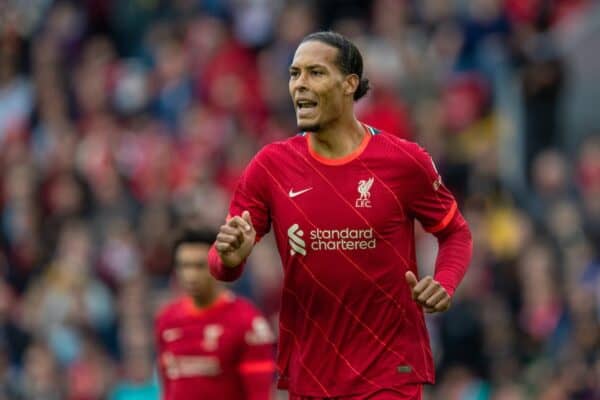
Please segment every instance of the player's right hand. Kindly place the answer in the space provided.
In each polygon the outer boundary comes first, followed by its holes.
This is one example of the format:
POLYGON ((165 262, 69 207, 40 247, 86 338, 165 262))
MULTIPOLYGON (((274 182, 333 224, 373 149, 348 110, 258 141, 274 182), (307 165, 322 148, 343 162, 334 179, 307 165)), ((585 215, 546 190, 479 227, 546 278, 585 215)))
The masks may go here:
POLYGON ((411 290, 412 296, 415 302, 421 306, 422 306, 425 312, 430 313, 444 312, 451 306, 451 298, 445 288, 437 281, 430 276, 418 280, 415 274, 411 271, 407 271, 405 275, 406 280, 411 290))
POLYGON ((215 247, 224 265, 228 267, 235 267, 241 264, 249 255, 253 247, 257 235, 252 223, 249 211, 244 211, 241 216, 235 216, 228 220, 225 224, 221 226, 217 235, 215 243, 215 247))

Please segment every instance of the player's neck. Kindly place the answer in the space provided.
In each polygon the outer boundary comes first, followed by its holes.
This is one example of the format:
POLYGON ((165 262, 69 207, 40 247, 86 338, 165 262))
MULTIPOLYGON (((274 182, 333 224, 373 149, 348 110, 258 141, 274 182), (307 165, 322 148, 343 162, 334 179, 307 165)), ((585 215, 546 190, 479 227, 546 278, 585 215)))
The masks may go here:
POLYGON ((309 139, 312 149, 321 156, 327 158, 339 158, 347 156, 357 149, 361 144, 366 133, 360 122, 351 114, 351 118, 341 119, 335 124, 329 127, 324 128, 310 135, 309 139))
POLYGON ((215 303, 222 293, 222 289, 216 288, 216 287, 209 290, 201 296, 193 296, 191 297, 195 306, 201 309, 207 308, 215 303))

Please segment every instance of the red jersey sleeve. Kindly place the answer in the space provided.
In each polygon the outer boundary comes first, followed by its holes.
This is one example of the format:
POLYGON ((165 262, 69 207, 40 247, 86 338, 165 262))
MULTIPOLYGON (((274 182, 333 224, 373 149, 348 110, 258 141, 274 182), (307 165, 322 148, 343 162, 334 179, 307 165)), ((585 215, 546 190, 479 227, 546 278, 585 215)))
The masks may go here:
POLYGON ((426 230, 431 233, 435 233, 444 229, 452 220, 457 210, 457 204, 451 192, 445 187, 432 159, 426 151, 417 145, 411 143, 408 154, 412 162, 408 165, 411 165, 407 187, 408 196, 407 207, 414 217, 418 219, 426 230))
MULTIPOLYGON (((236 216, 240 216, 246 209, 250 214, 253 226, 257 233, 256 238, 256 243, 269 231, 271 223, 268 205, 268 197, 270 192, 268 186, 268 176, 266 168, 262 160, 264 152, 264 150, 256 155, 246 168, 239 180, 231 202, 227 219, 236 216)), ((222 263, 217 251, 212 245, 209 252, 209 265, 211 273, 215 278, 225 281, 232 281, 237 279, 242 273, 245 262, 233 268, 227 267, 222 263)))
POLYGON ((433 161, 426 151, 414 143, 410 155, 414 162, 415 167, 410 176, 410 190, 408 207, 411 212, 422 224, 425 229, 437 237, 439 245, 438 255, 436 261, 434 278, 443 286, 451 297, 467 270, 470 261, 472 250, 472 243, 471 236, 468 226, 457 208, 457 204, 451 192, 445 187, 433 161))
POLYGON ((439 248, 435 268, 435 278, 446 290, 449 295, 452 296, 466 272, 471 259, 472 249, 472 240, 471 233, 466 222, 460 212, 456 212, 450 223, 442 230, 434 234, 438 238, 439 248))
POLYGON ((264 150, 256 155, 246 168, 238 183, 231 202, 228 217, 241 215, 243 211, 248 210, 250 214, 254 227, 257 233, 257 241, 269 232, 271 222, 269 206, 268 208, 270 191, 268 170, 263 161, 266 151, 264 150))
POLYGON ((255 310, 251 308, 244 335, 239 364, 239 370, 245 394, 245 399, 252 400, 267 400, 271 398, 274 382, 275 363, 274 362, 274 349, 275 337, 266 319, 255 310))

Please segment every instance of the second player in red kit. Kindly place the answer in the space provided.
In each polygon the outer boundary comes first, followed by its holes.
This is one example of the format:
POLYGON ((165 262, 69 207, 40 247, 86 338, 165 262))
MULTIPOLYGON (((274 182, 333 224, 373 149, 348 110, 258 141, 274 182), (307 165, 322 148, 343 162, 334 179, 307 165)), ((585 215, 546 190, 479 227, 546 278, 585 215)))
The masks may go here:
POLYGON ((274 372, 273 351, 274 337, 267 322, 250 302, 220 287, 208 273, 207 258, 209 246, 216 234, 209 231, 187 231, 176 241, 174 253, 177 277, 185 294, 161 310, 156 320, 155 331, 158 353, 158 361, 164 400, 212 399, 237 400, 270 400, 274 372))
POLYGON ((430 156, 417 145, 360 123, 354 116, 353 102, 367 92, 368 84, 362 77, 362 58, 354 45, 340 35, 330 32, 321 32, 307 36, 296 51, 290 70, 290 92, 295 105, 298 125, 304 133, 290 139, 268 145, 254 157, 244 173, 233 198, 227 223, 222 226, 210 254, 211 272, 222 280, 234 280, 241 274, 245 260, 255 242, 273 228, 284 270, 278 357, 279 387, 288 389, 292 398, 398 399, 420 399, 421 383, 434 383, 434 367, 423 312, 446 311, 471 258, 471 236, 454 198, 445 186, 430 156), (418 278, 415 250, 414 226, 416 219, 439 240, 439 249, 434 276, 418 278))

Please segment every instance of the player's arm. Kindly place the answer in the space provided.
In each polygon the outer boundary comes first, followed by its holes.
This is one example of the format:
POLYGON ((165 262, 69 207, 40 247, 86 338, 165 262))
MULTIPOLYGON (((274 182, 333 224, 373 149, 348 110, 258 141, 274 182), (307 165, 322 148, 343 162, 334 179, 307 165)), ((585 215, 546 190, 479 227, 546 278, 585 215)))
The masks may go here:
POLYGON ((409 203, 409 209, 413 214, 423 225, 426 230, 436 236, 439 247, 434 276, 428 276, 418 279, 414 271, 406 271, 406 281, 410 287, 413 299, 429 313, 446 311, 450 306, 452 295, 465 274, 471 259, 472 247, 472 240, 470 231, 466 222, 458 209, 456 201, 450 191, 443 185, 442 180, 430 156, 416 144, 412 152, 414 172, 411 176, 410 184, 412 196, 409 203))
POLYGON ((156 363, 160 387, 162 395, 161 398, 166 399, 171 399, 170 392, 169 381, 167 376, 165 362, 164 364, 163 356, 165 349, 164 342, 162 338, 161 333, 159 326, 159 322, 158 317, 155 323, 155 341, 157 357, 156 363))
POLYGON ((471 257, 472 247, 471 233, 466 222, 458 211, 448 225, 443 230, 433 233, 438 238, 438 254, 436 260, 434 277, 427 276, 418 281, 413 271, 406 272, 406 279, 411 289, 413 299, 423 307, 426 312, 430 313, 446 311, 450 307, 453 294, 466 272, 471 257))
POLYGON ((252 319, 250 328, 246 330, 242 347, 242 352, 238 368, 244 390, 245 399, 250 400, 268 400, 272 398, 274 383, 274 374, 275 370, 274 355, 274 346, 275 338, 269 325, 265 318, 259 315, 255 315, 252 319))
POLYGON ((220 228, 215 242, 209 251, 209 265, 211 273, 219 280, 232 281, 236 279, 241 275, 245 261, 250 254, 255 243, 268 232, 270 227, 269 208, 269 190, 263 167, 259 158, 261 153, 259 153, 248 166, 242 175, 233 196, 227 220, 220 228))

